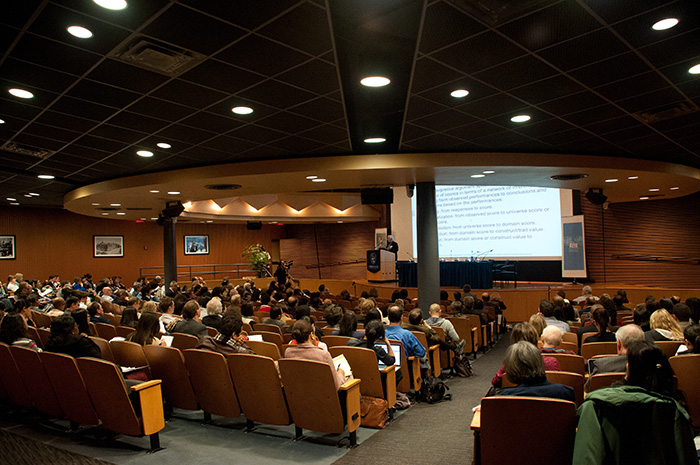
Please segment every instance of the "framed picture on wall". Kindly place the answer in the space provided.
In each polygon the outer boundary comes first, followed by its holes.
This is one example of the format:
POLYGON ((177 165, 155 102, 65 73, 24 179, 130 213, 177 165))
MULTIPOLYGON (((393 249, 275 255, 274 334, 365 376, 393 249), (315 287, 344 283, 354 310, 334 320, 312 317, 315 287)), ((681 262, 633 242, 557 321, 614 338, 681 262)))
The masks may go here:
POLYGON ((124 236, 93 236, 94 248, 94 258, 123 257, 124 240, 124 236))
POLYGON ((15 235, 6 235, 4 236, 0 236, 0 259, 16 259, 15 250, 15 235))
POLYGON ((185 235, 184 238, 184 251, 185 255, 204 255, 209 254, 209 235, 185 235))

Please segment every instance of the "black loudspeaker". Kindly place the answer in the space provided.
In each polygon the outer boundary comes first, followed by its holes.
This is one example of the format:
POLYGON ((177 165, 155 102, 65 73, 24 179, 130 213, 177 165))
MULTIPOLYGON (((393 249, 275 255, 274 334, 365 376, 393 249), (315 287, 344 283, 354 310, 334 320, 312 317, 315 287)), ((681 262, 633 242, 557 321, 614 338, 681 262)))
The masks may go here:
POLYGON ((581 215, 582 213, 581 198, 581 194, 580 190, 572 190, 572 215, 576 216, 577 215, 581 215))
POLYGON ((361 202, 363 205, 376 204, 393 204, 393 190, 390 188, 368 188, 361 190, 361 202))
POLYGON ((166 218, 172 218, 180 216, 185 209, 180 200, 175 202, 169 202, 166 204, 166 208, 162 210, 161 215, 166 218))
POLYGON ((586 199, 593 205, 604 205, 607 200, 607 196, 604 195, 601 188, 590 188, 585 195, 586 199))
POLYGON ((248 221, 246 225, 246 229, 249 230, 261 230, 262 226, 262 224, 259 220, 258 222, 248 221))

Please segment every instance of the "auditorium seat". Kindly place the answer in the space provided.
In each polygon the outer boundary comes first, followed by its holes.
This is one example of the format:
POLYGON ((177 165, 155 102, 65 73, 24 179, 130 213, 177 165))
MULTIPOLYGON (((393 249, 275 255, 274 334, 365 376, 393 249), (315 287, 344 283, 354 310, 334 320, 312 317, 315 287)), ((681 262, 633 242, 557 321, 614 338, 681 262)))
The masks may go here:
POLYGON ((94 323, 97 332, 97 336, 102 338, 108 340, 108 341, 118 336, 116 331, 116 327, 110 324, 104 323, 94 323))
POLYGON ((196 348, 199 344, 199 338, 195 336, 183 333, 172 333, 173 338, 171 346, 180 350, 191 349, 196 348))
POLYGON ((350 446, 356 446, 356 431, 361 422, 360 411, 360 379, 349 380, 341 386, 340 391, 336 390, 332 368, 326 363, 308 360, 292 359, 280 359, 279 368, 290 411, 295 427, 297 440, 303 436, 303 429, 332 434, 341 434, 347 430, 349 434, 350 446), (313 402, 308 401, 310 392, 314 393, 313 402))
POLYGON ((272 343, 276 344, 280 348, 284 344, 284 340, 282 334, 277 332, 263 331, 257 331, 258 326, 256 323, 256 330, 252 332, 251 335, 262 335, 263 341, 272 343))
POLYGON ((50 330, 48 329, 42 328, 38 328, 37 331, 42 342, 42 347, 45 347, 51 335, 50 330))
POLYGON ((43 342, 37 329, 37 328, 31 326, 27 326, 27 337, 35 342, 39 348, 43 349, 44 347, 43 342))
POLYGON ((148 379, 152 379, 151 371, 143 350, 143 346, 133 342, 125 341, 112 341, 109 343, 116 363, 123 367, 142 367, 142 370, 148 379))
POLYGON ((150 440, 150 452, 160 451, 159 431, 163 429, 165 424, 161 388, 161 380, 153 380, 132 386, 129 390, 123 380, 121 371, 116 364, 106 361, 90 358, 78 358, 77 363, 91 399, 103 427, 117 433, 139 437, 146 435, 150 440), (136 412, 129 397, 129 393, 138 393, 139 408, 136 412))
MULTIPOLYGON (((450 370, 452 364, 453 354, 455 353, 448 349, 440 349, 440 363, 441 370, 450 370)), ((445 333, 442 327, 436 326, 431 326, 432 329, 437 333, 441 340, 446 342, 446 338, 445 333)))
POLYGON ((521 465, 566 464, 572 462, 573 449, 577 420, 575 403, 563 400, 526 397, 488 397, 481 400, 480 443, 481 465, 521 465), (546 432, 539 428, 533 425, 546 425, 546 432))
POLYGON ((72 429, 77 429, 78 426, 96 425, 100 422, 75 359, 67 355, 48 352, 43 352, 39 354, 50 383, 56 395, 65 417, 70 420, 72 429))
POLYGON ((250 334, 253 330, 250 324, 248 323, 243 323, 242 326, 241 330, 242 332, 244 331, 248 334, 250 334))
POLYGON ((278 333, 281 337, 282 333, 282 330, 278 325, 272 324, 257 323, 255 326, 255 331, 265 331, 269 332, 278 333))
POLYGON ((576 404, 578 406, 583 402, 584 396, 584 387, 585 379, 583 374, 564 371, 546 371, 547 380, 552 383, 565 385, 573 388, 575 392, 576 404))
POLYGON ((187 410, 198 410, 199 406, 185 363, 184 357, 181 351, 177 348, 154 345, 148 345, 143 347, 144 352, 154 378, 162 380, 162 388, 164 399, 168 402, 171 407, 187 410))
POLYGON ((39 356, 39 352, 26 348, 11 346, 10 352, 18 368, 21 367, 20 373, 25 386, 33 404, 39 412, 55 417, 62 417, 63 413, 62 409, 55 393, 50 383, 42 362, 39 356))
POLYGON ((681 341, 655 341, 655 343, 663 352, 668 358, 675 356, 679 346, 684 343, 681 341))
POLYGON ((545 353, 544 356, 553 357, 559 362, 560 370, 563 371, 577 373, 585 376, 586 371, 586 367, 584 357, 577 355, 566 354, 560 353, 545 353))
POLYGON ((401 365, 404 375, 397 387, 397 392, 408 393, 412 389, 417 393, 421 387, 420 360, 414 356, 407 356, 405 349, 402 342, 397 340, 389 339, 388 341, 390 344, 399 345, 401 352, 401 365))
POLYGON ((0 343, 0 379, 6 390, 10 401, 16 405, 29 408, 33 407, 32 399, 29 392, 26 387, 17 365, 10 351, 10 347, 4 343, 0 343))
POLYGON ((678 389, 684 393, 687 405, 687 409, 693 421, 693 425, 695 429, 700 429, 700 354, 686 354, 688 355, 674 356, 669 359, 672 368, 678 381, 678 389))
POLYGON ((624 381, 626 373, 603 373, 594 375, 590 377, 586 386, 588 393, 595 391, 595 390, 610 386, 614 383, 620 381, 624 381))
POLYGON ((116 327, 120 324, 121 320, 121 315, 117 315, 110 313, 104 313, 103 316, 111 322, 109 323, 116 327))
POLYGON ((394 365, 379 369, 377 357, 374 350, 365 348, 345 346, 336 346, 330 348, 330 352, 333 357, 344 355, 352 370, 354 377, 361 379, 360 390, 362 396, 368 396, 387 400, 388 408, 393 408, 396 402, 396 374, 394 365))
POLYGON ((132 333, 135 331, 135 328, 130 327, 126 326, 116 326, 115 328, 117 335, 117 336, 126 338, 132 333))
POLYGON ((31 319, 35 323, 37 328, 50 328, 51 322, 52 320, 50 316, 44 313, 33 310, 31 312, 31 319))
POLYGON ((116 363, 116 361, 108 340, 99 337, 91 336, 88 338, 97 344, 101 351, 101 358, 112 362, 116 363))
POLYGON ((476 352, 478 349, 478 334, 479 330, 477 326, 472 325, 469 319, 457 317, 449 317, 446 319, 452 323, 456 331, 461 338, 466 340, 464 351, 464 353, 468 353, 470 350, 476 359, 476 352))
POLYGON ((200 406, 204 413, 206 422, 211 421, 211 415, 218 415, 233 418, 240 417, 241 411, 237 395, 231 377, 226 359, 223 354, 199 349, 185 349, 183 353, 187 370, 200 406))
POLYGON ((581 356, 587 360, 591 358, 596 355, 613 354, 617 354, 617 342, 596 342, 594 343, 586 343, 582 344, 581 349, 581 356))
POLYGON ((431 375, 435 377, 440 377, 441 371, 439 345, 435 345, 429 346, 427 339, 426 334, 420 331, 410 331, 418 340, 422 344, 426 351, 431 368, 431 375))
POLYGON ((227 356, 228 365, 241 409, 247 421, 247 429, 252 430, 255 422, 276 425, 290 425, 292 421, 287 403, 278 372, 273 359, 265 356, 248 354, 232 354, 227 356))
POLYGON ((255 354, 263 356, 269 357, 276 361, 281 358, 281 354, 279 346, 276 344, 263 341, 247 341, 246 344, 252 349, 255 354))
POLYGON ((351 340, 353 337, 341 336, 323 336, 322 340, 329 348, 335 346, 343 346, 347 345, 347 342, 351 340))

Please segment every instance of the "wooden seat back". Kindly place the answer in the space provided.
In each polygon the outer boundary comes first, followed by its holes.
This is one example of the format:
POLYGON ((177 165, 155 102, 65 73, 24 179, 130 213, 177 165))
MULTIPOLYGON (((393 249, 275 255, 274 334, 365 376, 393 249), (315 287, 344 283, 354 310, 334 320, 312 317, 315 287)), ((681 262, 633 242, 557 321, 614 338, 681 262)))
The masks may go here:
POLYGON ((154 380, 131 387, 131 391, 139 392, 140 410, 136 412, 129 398, 129 391, 123 380, 121 371, 117 365, 107 361, 91 358, 78 358, 77 363, 91 399, 103 427, 115 432, 132 436, 154 435, 165 426, 160 380, 154 380))
POLYGON ((21 368, 20 372, 24 383, 35 407, 41 412, 51 416, 58 417, 62 416, 62 409, 55 393, 51 385, 38 352, 34 350, 26 348, 11 346, 10 352, 15 361, 16 365, 21 368))
POLYGON ((231 377, 226 359, 222 354, 198 349, 185 349, 183 353, 187 370, 200 406, 207 414, 211 414, 234 418, 239 417, 241 413, 237 395, 231 377))
POLYGON ((132 333, 136 330, 134 328, 127 326, 116 326, 115 328, 117 335, 117 336, 126 338, 132 333))
POLYGON ((27 326, 27 337, 35 342, 39 348, 44 348, 43 341, 42 341, 38 331, 35 327, 31 326, 27 326))
POLYGON ((700 354, 686 354, 688 355, 674 356, 669 359, 671 365, 678 380, 678 389, 684 393, 687 405, 687 409, 693 421, 693 425, 696 429, 700 428, 700 354))
POLYGON ((10 351, 10 347, 4 343, 0 343, 0 379, 8 394, 10 401, 19 406, 31 408, 33 406, 32 399, 20 373, 20 371, 10 351))
POLYGON ((552 383, 556 384, 560 384, 572 387, 574 389, 576 400, 576 406, 580 405, 584 399, 584 387, 585 379, 583 374, 563 371, 546 371, 547 380, 552 383))
MULTIPOLYGON (((448 349, 444 349, 440 348, 440 363, 441 369, 448 369, 451 365, 452 356, 453 352, 448 349)), ((438 335, 442 341, 446 341, 445 333, 442 327, 436 326, 430 326, 438 335)))
POLYGON ((557 359, 561 371, 577 373, 585 376, 586 371, 586 367, 584 357, 577 355, 566 354, 560 353, 545 353, 542 355, 549 357, 557 359))
POLYGON ((247 341, 246 344, 252 349, 255 354, 271 358, 276 361, 281 358, 280 348, 277 344, 263 341, 247 341))
POLYGON ((52 320, 50 316, 44 313, 33 310, 31 312, 32 316, 31 318, 35 323, 37 328, 50 328, 51 322, 52 320))
POLYGON ((281 337, 282 333, 282 330, 278 325, 272 324, 256 323, 255 326, 255 331, 265 331, 274 333, 278 333, 281 337))
POLYGON ((255 311, 253 315, 259 319, 259 321, 263 321, 265 318, 269 318, 270 314, 268 310, 267 312, 261 311, 255 311))
POLYGON ((429 346, 426 334, 421 331, 410 331, 418 340, 425 349, 430 363, 432 376, 439 377, 441 373, 440 354, 439 349, 439 345, 429 346))
POLYGON ((161 379, 164 398, 169 402, 172 407, 188 410, 198 410, 199 406, 185 363, 184 357, 181 351, 177 348, 154 345, 148 345, 143 347, 144 353, 150 367, 152 376, 156 379, 161 379))
MULTIPOLYGON (((284 344, 284 340, 281 333, 265 331, 260 331, 256 330, 250 334, 257 335, 262 335, 263 341, 272 343, 276 344, 280 348, 284 344)), ((256 323, 256 329, 258 326, 256 323)))
POLYGON ((587 390, 589 393, 601 388, 607 387, 618 381, 624 381, 626 373, 603 373, 601 374, 597 374, 590 377, 586 386, 587 390))
POLYGON ((541 465, 542 463, 563 464, 572 462, 573 448, 577 421, 575 403, 563 400, 525 397, 487 397, 481 401, 481 465, 541 465), (548 432, 544 435, 531 426, 540 422, 548 422, 548 432))
MULTIPOLYGON (((481 325, 481 317, 478 315, 467 314, 462 317, 467 320, 470 328, 478 328, 476 332, 476 345, 477 349, 485 347, 487 343, 486 336, 485 326, 481 325)), ((463 337, 462 334, 458 332, 459 335, 463 337)))
POLYGON ((101 354, 102 359, 116 363, 115 358, 108 340, 99 337, 91 336, 88 338, 93 341, 100 348, 101 354))
POLYGON ((596 342, 594 343, 583 343, 581 347, 581 356, 587 360, 591 358, 596 355, 609 354, 617 354, 617 342, 596 342))
POLYGON ((133 342, 125 341, 113 341, 109 343, 116 363, 121 366, 126 367, 144 367, 143 370, 148 378, 148 379, 152 379, 152 377, 148 363, 143 350, 143 346, 133 342))
POLYGON ((352 339, 352 337, 342 336, 324 336, 322 339, 323 342, 326 343, 329 348, 336 346, 343 346, 347 345, 347 342, 352 339))
POLYGON ((95 328, 97 332, 97 336, 107 340, 108 341, 118 336, 116 329, 116 327, 110 324, 102 323, 95 323, 95 328))
POLYGON ((346 346, 335 346, 329 348, 330 352, 333 357, 340 355, 344 355, 352 370, 354 377, 361 379, 360 390, 362 396, 368 396, 380 398, 387 400, 389 408, 393 407, 396 401, 395 369, 393 365, 380 370, 379 369, 377 357, 375 353, 372 349, 346 346))
POLYGON ((111 325, 116 326, 114 327, 119 326, 119 325, 121 321, 121 315, 117 315, 110 313, 104 313, 103 316, 108 320, 109 320, 111 325))
POLYGON ((252 326, 248 323, 243 323, 242 326, 241 331, 245 331, 248 334, 250 334, 253 330, 252 326))
POLYGON ((575 344, 578 345, 578 337, 576 332, 564 332, 562 335, 562 342, 570 342, 575 344))
POLYGON ((360 424, 359 405, 359 380, 353 380, 343 385, 356 392, 353 396, 347 395, 347 400, 352 402, 347 406, 347 419, 343 414, 340 398, 335 386, 333 369, 326 363, 314 361, 297 359, 281 359, 278 364, 290 411, 294 424, 298 428, 327 433, 340 434, 347 428, 350 433, 354 433, 360 424), (309 392, 314 392, 314 402, 309 402, 309 392))
POLYGON ((199 344, 199 338, 195 336, 183 333, 172 333, 173 339, 171 345, 173 347, 183 351, 187 349, 192 349, 196 348, 199 344))
POLYGON ((678 349, 683 342, 681 341, 655 341, 655 343, 663 352, 668 358, 675 356, 678 349))
POLYGON ((464 353, 470 353, 475 354, 478 348, 476 335, 479 331, 478 330, 474 331, 469 319, 457 317, 448 317, 447 320, 451 322, 460 338, 465 339, 466 343, 464 349, 464 353))
POLYGON ((399 345, 401 352, 401 370, 403 370, 403 377, 397 387, 397 391, 405 393, 409 392, 412 389, 418 392, 422 384, 421 379, 419 359, 413 356, 408 356, 402 341, 389 339, 388 342, 391 344, 399 345))
POLYGON ((42 328, 38 328, 37 331, 42 342, 42 347, 46 347, 46 345, 51 335, 51 333, 49 329, 42 328))
POLYGON ((242 411, 248 421, 277 425, 289 425, 292 421, 278 372, 273 359, 265 356, 246 354, 233 354, 226 356, 230 373, 242 411))
POLYGON ((323 327, 322 329, 324 336, 324 340, 325 338, 325 336, 331 336, 334 331, 338 331, 338 328, 323 327))
POLYGON ((56 395, 62 410, 66 418, 80 425, 96 425, 100 422, 91 400, 75 359, 67 355, 42 351, 39 355, 50 383, 56 395))

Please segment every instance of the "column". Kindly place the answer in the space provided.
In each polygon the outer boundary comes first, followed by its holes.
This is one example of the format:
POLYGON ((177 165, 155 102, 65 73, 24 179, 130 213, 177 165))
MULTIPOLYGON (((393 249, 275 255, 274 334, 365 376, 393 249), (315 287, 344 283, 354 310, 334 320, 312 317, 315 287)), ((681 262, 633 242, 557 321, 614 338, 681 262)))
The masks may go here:
POLYGON ((163 229, 163 239, 164 281, 166 287, 168 287, 170 282, 174 280, 177 281, 177 259, 176 250, 175 227, 178 218, 166 218, 162 225, 163 229))
POLYGON ((423 313, 424 319, 429 317, 428 311, 431 304, 440 302, 440 281, 437 230, 437 220, 434 182, 416 183, 416 203, 417 207, 416 218, 417 227, 418 279, 418 303, 423 313))

